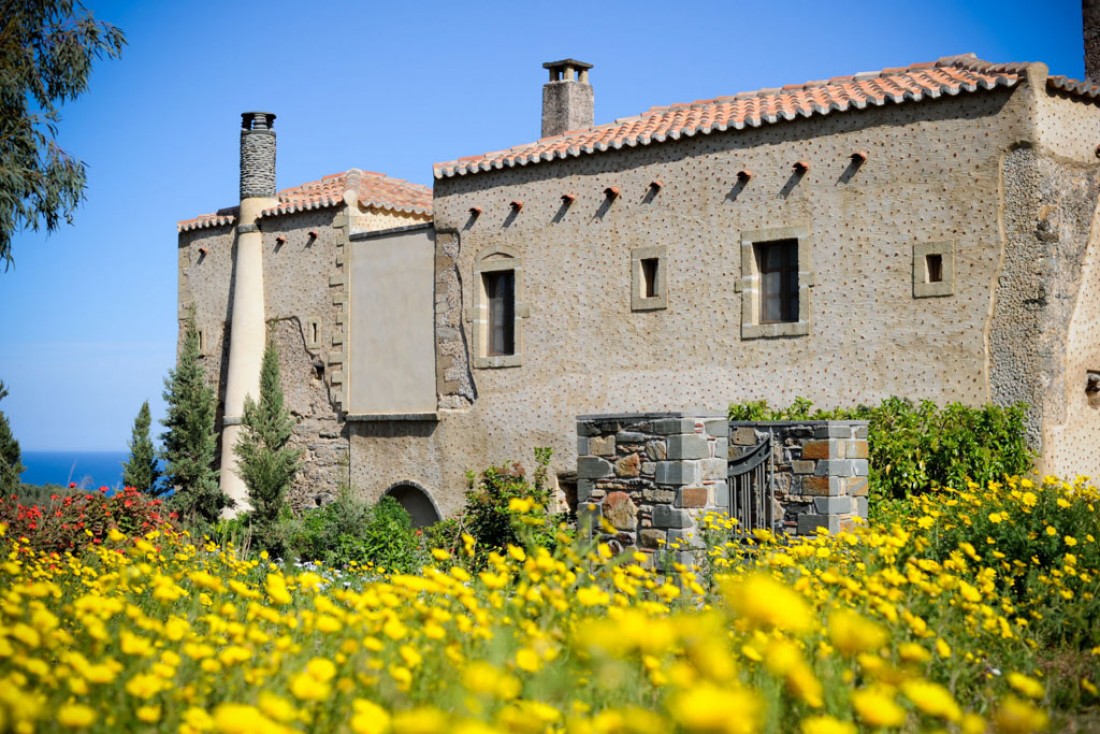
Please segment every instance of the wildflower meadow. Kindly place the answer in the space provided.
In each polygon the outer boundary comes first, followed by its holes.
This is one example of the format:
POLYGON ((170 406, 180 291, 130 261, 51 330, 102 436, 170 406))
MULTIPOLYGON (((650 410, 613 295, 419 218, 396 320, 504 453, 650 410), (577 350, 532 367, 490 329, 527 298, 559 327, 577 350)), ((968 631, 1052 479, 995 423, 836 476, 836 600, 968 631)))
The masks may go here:
MULTIPOLYGON (((1098 491, 1088 483, 1017 478, 923 495, 873 522, 839 534, 790 539, 759 530, 745 540, 727 517, 709 516, 702 531, 707 547, 691 566, 670 561, 677 555, 613 554, 608 546, 563 534, 552 548, 522 541, 486 552, 467 534, 453 550, 434 549, 418 574, 353 563, 343 568, 285 563, 262 554, 248 557, 224 542, 188 537, 143 496, 87 497, 59 509, 61 516, 6 507, 0 515, 0 731, 342 732, 577 733, 677 732, 842 734, 858 732, 983 732, 1096 731, 1100 674, 1100 548, 1096 545, 1098 491), (44 543, 38 535, 55 521, 81 542, 44 543), (127 501, 140 508, 138 524, 111 521, 127 501)), ((520 521, 544 511, 533 503, 513 498, 511 508, 520 521)))

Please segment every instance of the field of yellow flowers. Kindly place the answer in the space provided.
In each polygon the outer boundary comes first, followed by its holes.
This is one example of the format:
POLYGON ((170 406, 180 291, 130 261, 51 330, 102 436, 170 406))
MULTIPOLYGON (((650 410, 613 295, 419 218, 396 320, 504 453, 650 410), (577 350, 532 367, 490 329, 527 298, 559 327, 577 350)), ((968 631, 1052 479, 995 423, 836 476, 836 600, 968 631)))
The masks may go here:
POLYGON ((862 731, 1031 732, 1094 725, 1100 654, 1098 592, 1097 491, 1084 483, 1013 481, 927 496, 887 523, 793 541, 758 532, 750 543, 735 540, 728 520, 715 516, 707 522, 708 551, 695 567, 653 564, 641 554, 615 557, 605 545, 564 544, 557 552, 511 545, 475 569, 472 537, 453 555, 435 550, 435 563, 417 575, 389 575, 380 570, 280 566, 265 558, 242 560, 234 551, 163 529, 130 536, 112 529, 98 546, 61 556, 32 550, 30 539, 6 532, 0 562, 0 731, 343 732, 459 732, 788 732, 840 734, 862 731), (1069 651, 1052 662, 1050 650, 1069 651))

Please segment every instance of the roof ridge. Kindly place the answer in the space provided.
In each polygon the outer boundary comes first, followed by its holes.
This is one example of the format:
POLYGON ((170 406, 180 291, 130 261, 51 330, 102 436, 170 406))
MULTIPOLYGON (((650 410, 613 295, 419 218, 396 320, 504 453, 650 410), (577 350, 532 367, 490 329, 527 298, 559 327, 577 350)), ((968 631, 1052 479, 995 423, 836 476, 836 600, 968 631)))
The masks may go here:
POLYGON ((980 59, 975 53, 969 53, 942 57, 934 63, 936 67, 953 67, 967 70, 988 73, 1024 73, 1029 66, 1029 62, 994 63, 980 59))
POLYGON ((1048 88, 1052 88, 1073 95, 1083 97, 1095 100, 1100 99, 1100 85, 1089 80, 1079 80, 1063 75, 1052 75, 1047 77, 1047 84, 1048 88))

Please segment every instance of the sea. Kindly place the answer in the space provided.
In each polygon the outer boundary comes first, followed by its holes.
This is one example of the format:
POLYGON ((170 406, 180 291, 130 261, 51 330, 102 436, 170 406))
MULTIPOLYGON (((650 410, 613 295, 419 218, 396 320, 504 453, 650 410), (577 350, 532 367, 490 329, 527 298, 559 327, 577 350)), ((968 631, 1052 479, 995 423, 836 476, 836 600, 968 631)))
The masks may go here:
POLYGON ((26 469, 21 476, 22 483, 38 485, 53 484, 68 487, 71 483, 83 489, 97 489, 101 487, 116 489, 122 487, 122 464, 130 458, 128 451, 22 451, 21 460, 26 469))

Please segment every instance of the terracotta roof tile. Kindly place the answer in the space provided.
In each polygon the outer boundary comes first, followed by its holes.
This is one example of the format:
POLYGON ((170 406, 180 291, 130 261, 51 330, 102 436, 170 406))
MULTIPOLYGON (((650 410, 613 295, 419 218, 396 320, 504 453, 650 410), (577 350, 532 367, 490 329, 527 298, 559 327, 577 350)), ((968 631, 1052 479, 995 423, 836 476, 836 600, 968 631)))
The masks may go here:
POLYGON ((713 99, 653 108, 639 116, 620 119, 612 123, 572 131, 508 149, 436 164, 433 171, 437 179, 566 158, 703 134, 761 126, 788 120, 889 104, 896 104, 1016 85, 1024 76, 1028 64, 994 64, 966 55, 942 58, 938 61, 762 90, 713 99))
POLYGON ((1048 88, 1064 92, 1075 96, 1079 96, 1095 100, 1100 98, 1100 86, 1089 81, 1081 81, 1072 79, 1064 76, 1057 75, 1048 77, 1047 82, 1048 88))
MULTIPOLYGON (((263 218, 342 205, 349 196, 364 207, 400 213, 430 217, 432 212, 432 190, 428 187, 376 173, 353 168, 345 172, 326 176, 319 180, 282 190, 277 194, 278 204, 261 212, 263 218)), ((232 207, 179 222, 177 228, 179 232, 231 225, 237 221, 238 207, 232 207)))

